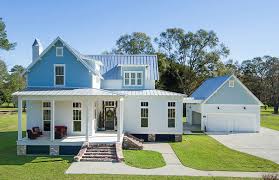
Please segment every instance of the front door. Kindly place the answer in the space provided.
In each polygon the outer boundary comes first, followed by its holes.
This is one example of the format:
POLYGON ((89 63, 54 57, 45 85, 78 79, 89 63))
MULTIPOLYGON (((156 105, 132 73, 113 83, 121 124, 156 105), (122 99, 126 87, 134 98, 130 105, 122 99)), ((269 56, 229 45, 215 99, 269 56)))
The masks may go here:
POLYGON ((105 110, 105 129, 108 130, 114 130, 115 113, 115 112, 113 107, 106 107, 105 110))

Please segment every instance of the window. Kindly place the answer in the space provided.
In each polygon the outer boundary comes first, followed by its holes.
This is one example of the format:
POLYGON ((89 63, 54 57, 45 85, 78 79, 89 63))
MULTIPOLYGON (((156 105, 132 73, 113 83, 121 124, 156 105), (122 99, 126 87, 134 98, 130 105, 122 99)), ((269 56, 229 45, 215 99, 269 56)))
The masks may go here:
POLYGON ((105 101, 105 107, 115 107, 115 101, 105 101))
POLYGON ((148 127, 148 102, 141 102, 141 127, 148 127))
POLYGON ((168 127, 171 128, 175 127, 175 112, 176 114, 175 109, 175 102, 168 102, 168 127))
POLYGON ((49 102, 43 102, 42 105, 43 109, 42 113, 44 114, 42 114, 43 120, 43 130, 46 131, 50 131, 51 119, 51 103, 49 102))
POLYGON ((234 87, 234 80, 230 80, 229 83, 229 87, 234 87))
POLYGON ((55 84, 57 86, 64 86, 65 84, 65 66, 64 64, 60 65, 57 65, 56 63, 55 68, 55 78, 54 76, 55 80, 54 78, 55 84))
POLYGON ((79 102, 73 102, 73 131, 76 132, 81 132, 81 122, 82 116, 81 114, 82 110, 81 103, 79 102))
POLYGON ((124 85, 127 86, 142 86, 143 80, 143 76, 142 74, 144 73, 140 72, 139 72, 128 71, 124 72, 124 85))
POLYGON ((60 57, 63 56, 63 47, 56 47, 56 56, 60 57))

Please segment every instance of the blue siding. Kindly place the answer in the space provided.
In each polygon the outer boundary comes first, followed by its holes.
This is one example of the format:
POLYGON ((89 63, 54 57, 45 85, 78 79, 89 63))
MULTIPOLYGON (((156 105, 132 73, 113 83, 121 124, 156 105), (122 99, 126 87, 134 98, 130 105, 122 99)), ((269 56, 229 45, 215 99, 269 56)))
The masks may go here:
POLYGON ((27 79, 28 83, 27 83, 30 88, 30 86, 39 87, 43 86, 46 87, 53 87, 54 85, 54 64, 65 64, 65 75, 66 73, 65 80, 65 87, 92 87, 92 76, 91 74, 85 66, 80 62, 77 59, 65 46, 63 49, 64 53, 63 57, 56 57, 56 49, 57 48, 53 47, 42 57, 42 59, 33 66, 28 73, 27 79))
MULTIPOLYGON (((258 104, 258 103, 255 98, 248 93, 241 85, 241 84, 236 81, 235 81, 234 86, 235 87, 229 87, 229 81, 227 81, 211 98, 205 103, 208 104, 252 104, 258 104)), ((235 80, 232 76, 230 80, 235 80)))

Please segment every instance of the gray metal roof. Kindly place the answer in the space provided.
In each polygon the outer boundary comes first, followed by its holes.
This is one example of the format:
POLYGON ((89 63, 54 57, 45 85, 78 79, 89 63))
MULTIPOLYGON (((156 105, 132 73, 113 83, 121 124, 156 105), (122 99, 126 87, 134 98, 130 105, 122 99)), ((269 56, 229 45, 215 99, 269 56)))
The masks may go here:
POLYGON ((155 55, 84 55, 84 57, 94 60, 100 61, 104 64, 101 68, 101 72, 102 76, 106 79, 110 79, 114 77, 116 77, 119 72, 118 66, 121 65, 148 65, 148 67, 149 79, 154 80, 158 80, 159 78, 158 65, 157 56, 155 55))
POLYGON ((111 91, 100 89, 89 88, 87 89, 57 89, 43 88, 31 88, 13 93, 13 96, 116 96, 123 95, 112 91, 111 91))
POLYGON ((182 96, 186 97, 188 95, 179 93, 167 91, 154 89, 151 90, 114 90, 115 94, 116 93, 132 96, 134 95, 135 96, 182 96))
POLYGON ((27 89, 13 93, 13 96, 127 96, 125 95, 131 96, 135 95, 136 96, 182 96, 186 97, 186 95, 184 94, 177 93, 168 91, 160 90, 152 89, 154 90, 108 90, 89 88, 83 89, 55 88, 27 88, 27 89))

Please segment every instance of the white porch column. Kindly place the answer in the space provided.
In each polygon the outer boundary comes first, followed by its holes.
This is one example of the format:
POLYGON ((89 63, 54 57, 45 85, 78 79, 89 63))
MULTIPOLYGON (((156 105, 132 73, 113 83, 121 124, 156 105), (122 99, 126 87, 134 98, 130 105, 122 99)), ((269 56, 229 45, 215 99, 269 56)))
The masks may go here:
POLYGON ((90 102, 86 101, 86 142, 89 142, 89 103, 90 102))
POLYGON ((21 96, 18 96, 18 140, 22 140, 22 100, 21 96))
POLYGON ((53 99, 51 102, 51 129, 50 133, 52 133, 50 135, 51 141, 54 141, 55 137, 55 102, 53 99))
POLYGON ((119 109, 120 107, 119 114, 120 112, 119 117, 119 121, 117 123, 117 141, 120 142, 122 134, 123 134, 123 127, 124 111, 124 98, 120 98, 119 103, 119 109))

